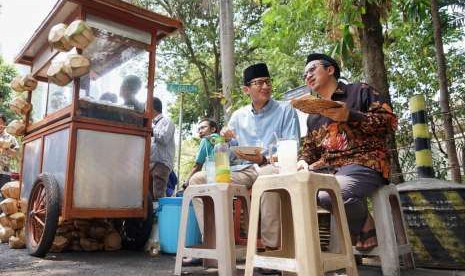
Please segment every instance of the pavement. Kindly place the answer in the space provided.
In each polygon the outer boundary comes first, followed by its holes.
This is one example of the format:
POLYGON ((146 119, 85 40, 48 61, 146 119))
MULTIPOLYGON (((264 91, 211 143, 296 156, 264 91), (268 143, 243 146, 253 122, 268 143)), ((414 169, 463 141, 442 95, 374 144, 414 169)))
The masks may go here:
MULTIPOLYGON (((64 275, 68 276, 75 275, 131 275, 140 276, 149 275, 164 276, 173 275, 175 260, 175 255, 163 255, 156 257, 152 257, 146 253, 142 252, 129 251, 121 250, 113 252, 81 252, 49 253, 44 259, 29 256, 26 249, 10 249, 7 244, 0 244, 0 275, 28 276, 32 275, 37 276, 64 275)), ((444 270, 417 268, 416 270, 410 271, 402 271, 400 276, 465 276, 465 271, 453 270, 444 270)), ((217 271, 213 269, 204 270, 201 266, 183 268, 183 275, 218 275, 217 271)), ((382 275, 380 268, 375 266, 359 266, 359 276, 378 276, 382 275)), ((244 266, 242 262, 239 266, 237 275, 244 275, 244 266)), ((259 273, 255 273, 254 276, 259 276, 259 273)))

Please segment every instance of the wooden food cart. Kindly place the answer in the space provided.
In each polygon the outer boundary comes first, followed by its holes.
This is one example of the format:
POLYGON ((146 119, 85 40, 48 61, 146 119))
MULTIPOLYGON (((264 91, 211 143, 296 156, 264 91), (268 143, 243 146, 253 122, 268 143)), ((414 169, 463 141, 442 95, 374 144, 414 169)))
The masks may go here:
POLYGON ((32 110, 25 115, 25 128, 23 143, 23 159, 21 171, 21 201, 27 204, 26 229, 26 244, 31 255, 44 256, 49 250, 54 238, 59 219, 64 221, 80 218, 108 218, 116 221, 124 244, 130 248, 141 248, 149 237, 152 221, 152 204, 149 183, 149 168, 151 133, 152 103, 157 42, 182 27, 179 21, 145 10, 119 0, 60 0, 30 39, 17 57, 15 62, 31 66, 31 74, 38 82, 37 88, 27 92, 27 101, 33 105, 32 110), (63 23, 69 28, 77 20, 82 20, 92 33, 87 42, 70 48, 60 49, 49 44, 49 34, 53 27, 63 23), (84 75, 78 77, 72 76, 68 83, 53 72, 52 67, 67 60, 71 54, 85 57, 90 63, 84 75), (132 85, 135 94, 132 99, 133 103, 127 100, 124 90, 132 85), (131 78, 140 80, 132 84, 127 81, 131 78), (106 99, 104 94, 112 96, 106 99))

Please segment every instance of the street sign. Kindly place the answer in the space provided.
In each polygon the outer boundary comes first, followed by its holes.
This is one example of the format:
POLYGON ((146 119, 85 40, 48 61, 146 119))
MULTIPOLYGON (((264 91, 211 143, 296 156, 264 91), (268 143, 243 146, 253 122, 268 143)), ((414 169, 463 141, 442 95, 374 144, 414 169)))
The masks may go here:
POLYGON ((178 93, 194 93, 198 92, 198 88, 196 85, 188 84, 182 84, 172 83, 168 83, 167 85, 167 89, 169 92, 178 93))

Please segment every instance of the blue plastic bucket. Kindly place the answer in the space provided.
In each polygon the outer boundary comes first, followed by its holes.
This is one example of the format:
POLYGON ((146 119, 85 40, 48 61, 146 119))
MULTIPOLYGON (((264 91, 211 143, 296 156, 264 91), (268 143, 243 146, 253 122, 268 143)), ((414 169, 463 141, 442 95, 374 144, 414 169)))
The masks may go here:
MULTIPOLYGON (((158 219, 160 246, 161 251, 165 253, 175 254, 177 251, 178 235, 181 215, 182 203, 182 197, 164 197, 166 198, 159 198, 158 219)), ((193 246, 201 243, 201 235, 192 204, 189 208, 188 220, 186 232, 186 246, 193 246)))

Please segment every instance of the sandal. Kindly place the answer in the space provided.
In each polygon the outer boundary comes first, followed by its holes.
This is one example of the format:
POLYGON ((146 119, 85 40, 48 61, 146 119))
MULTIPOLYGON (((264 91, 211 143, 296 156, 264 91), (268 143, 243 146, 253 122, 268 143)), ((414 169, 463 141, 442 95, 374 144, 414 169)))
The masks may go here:
POLYGON ((365 247, 363 245, 369 238, 376 238, 376 229, 372 228, 374 229, 371 229, 367 232, 361 232, 359 237, 359 241, 362 245, 363 246, 356 246, 355 249, 361 252, 367 252, 378 246, 377 241, 377 239, 375 244, 365 247))

